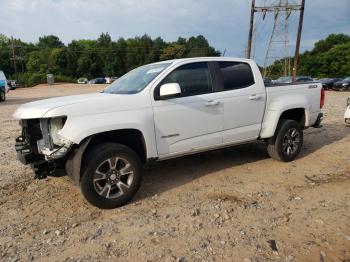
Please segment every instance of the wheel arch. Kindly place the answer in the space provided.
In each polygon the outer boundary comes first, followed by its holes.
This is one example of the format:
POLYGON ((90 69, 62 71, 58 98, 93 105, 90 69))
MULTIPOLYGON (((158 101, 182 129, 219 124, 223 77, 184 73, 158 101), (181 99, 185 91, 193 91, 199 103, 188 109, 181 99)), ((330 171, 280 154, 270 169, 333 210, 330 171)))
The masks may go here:
POLYGON ((292 108, 294 109, 290 109, 286 110, 280 115, 279 120, 284 119, 294 120, 300 124, 302 128, 304 128, 306 124, 306 112, 305 108, 292 108))
POLYGON ((308 119, 307 110, 303 107, 299 107, 295 108, 285 108, 284 110, 278 111, 271 111, 267 113, 266 119, 269 119, 269 121, 263 123, 263 125, 262 130, 260 134, 260 138, 264 139, 273 137, 276 133, 278 129, 279 124, 282 119, 288 119, 297 121, 301 126, 303 129, 308 126, 308 119))
POLYGON ((79 145, 75 148, 68 158, 65 164, 66 171, 69 177, 73 180, 74 184, 79 185, 80 181, 82 168, 84 157, 88 151, 98 144, 110 142, 119 143, 129 147, 137 154, 141 162, 141 163, 145 164, 147 161, 147 150, 145 138, 142 132, 137 129, 130 128, 124 129, 113 130, 95 134, 88 137, 82 140, 79 145))
POLYGON ((110 142, 119 143, 127 146, 134 150, 142 162, 145 163, 147 160, 147 150, 145 138, 143 134, 140 130, 132 128, 122 129, 108 131, 92 135, 89 144, 86 149, 86 151, 97 144, 105 143, 110 142))

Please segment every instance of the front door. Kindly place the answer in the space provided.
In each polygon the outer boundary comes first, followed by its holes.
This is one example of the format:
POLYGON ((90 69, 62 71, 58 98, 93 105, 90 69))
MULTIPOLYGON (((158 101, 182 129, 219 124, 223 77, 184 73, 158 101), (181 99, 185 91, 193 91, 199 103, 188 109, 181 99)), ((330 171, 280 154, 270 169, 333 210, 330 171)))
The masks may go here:
POLYGON ((169 156, 198 151, 199 149, 211 147, 222 143, 222 137, 221 133, 223 126, 223 106, 217 99, 217 93, 213 93, 213 83, 209 67, 207 62, 198 62, 196 63, 191 63, 180 66, 174 70, 164 78, 155 90, 155 101, 153 106, 158 155, 162 158, 169 156), (181 94, 179 97, 167 99, 159 99, 159 89, 161 85, 167 83, 178 83, 181 88, 181 94))

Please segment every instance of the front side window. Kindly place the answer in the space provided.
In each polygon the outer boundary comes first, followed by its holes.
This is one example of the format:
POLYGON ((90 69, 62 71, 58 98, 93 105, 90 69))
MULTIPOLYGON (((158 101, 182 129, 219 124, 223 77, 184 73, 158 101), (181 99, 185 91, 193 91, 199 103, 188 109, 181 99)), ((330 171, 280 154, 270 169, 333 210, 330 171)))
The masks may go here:
POLYGON ((253 74, 251 68, 248 63, 240 62, 220 61, 222 62, 218 62, 219 67, 222 77, 224 91, 225 90, 239 89, 242 88, 247 87, 255 83, 253 74))
POLYGON ((159 90, 161 85, 169 83, 179 83, 181 90, 181 97, 192 96, 212 92, 212 84, 209 70, 207 62, 199 62, 197 63, 192 63, 180 66, 173 71, 167 76, 165 77, 156 90, 155 96, 159 98, 159 90))

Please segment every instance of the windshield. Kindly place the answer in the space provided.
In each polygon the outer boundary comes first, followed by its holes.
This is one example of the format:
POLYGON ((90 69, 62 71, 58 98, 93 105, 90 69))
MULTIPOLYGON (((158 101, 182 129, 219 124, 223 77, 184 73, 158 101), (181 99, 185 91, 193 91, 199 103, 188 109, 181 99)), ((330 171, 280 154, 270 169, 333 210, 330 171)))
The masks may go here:
POLYGON ((172 63, 160 63, 158 64, 151 64, 139 67, 129 72, 118 79, 109 86, 104 90, 105 93, 118 94, 133 94, 137 93, 141 91, 153 80, 167 67, 172 63))
POLYGON ((343 81, 350 81, 350 77, 346 77, 343 81))

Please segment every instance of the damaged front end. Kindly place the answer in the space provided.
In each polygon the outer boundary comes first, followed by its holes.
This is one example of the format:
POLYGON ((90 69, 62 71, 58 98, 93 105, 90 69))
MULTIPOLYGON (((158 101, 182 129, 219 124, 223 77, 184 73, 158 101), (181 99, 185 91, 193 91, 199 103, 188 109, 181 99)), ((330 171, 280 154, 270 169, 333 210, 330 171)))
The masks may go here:
POLYGON ((19 121, 22 128, 22 134, 16 140, 15 146, 17 153, 17 157, 19 161, 26 165, 30 164, 34 170, 37 178, 44 178, 50 175, 54 175, 56 169, 63 167, 66 158, 73 147, 73 143, 63 138, 59 133, 63 128, 67 118, 65 116, 61 117, 32 119, 24 119, 19 121))

